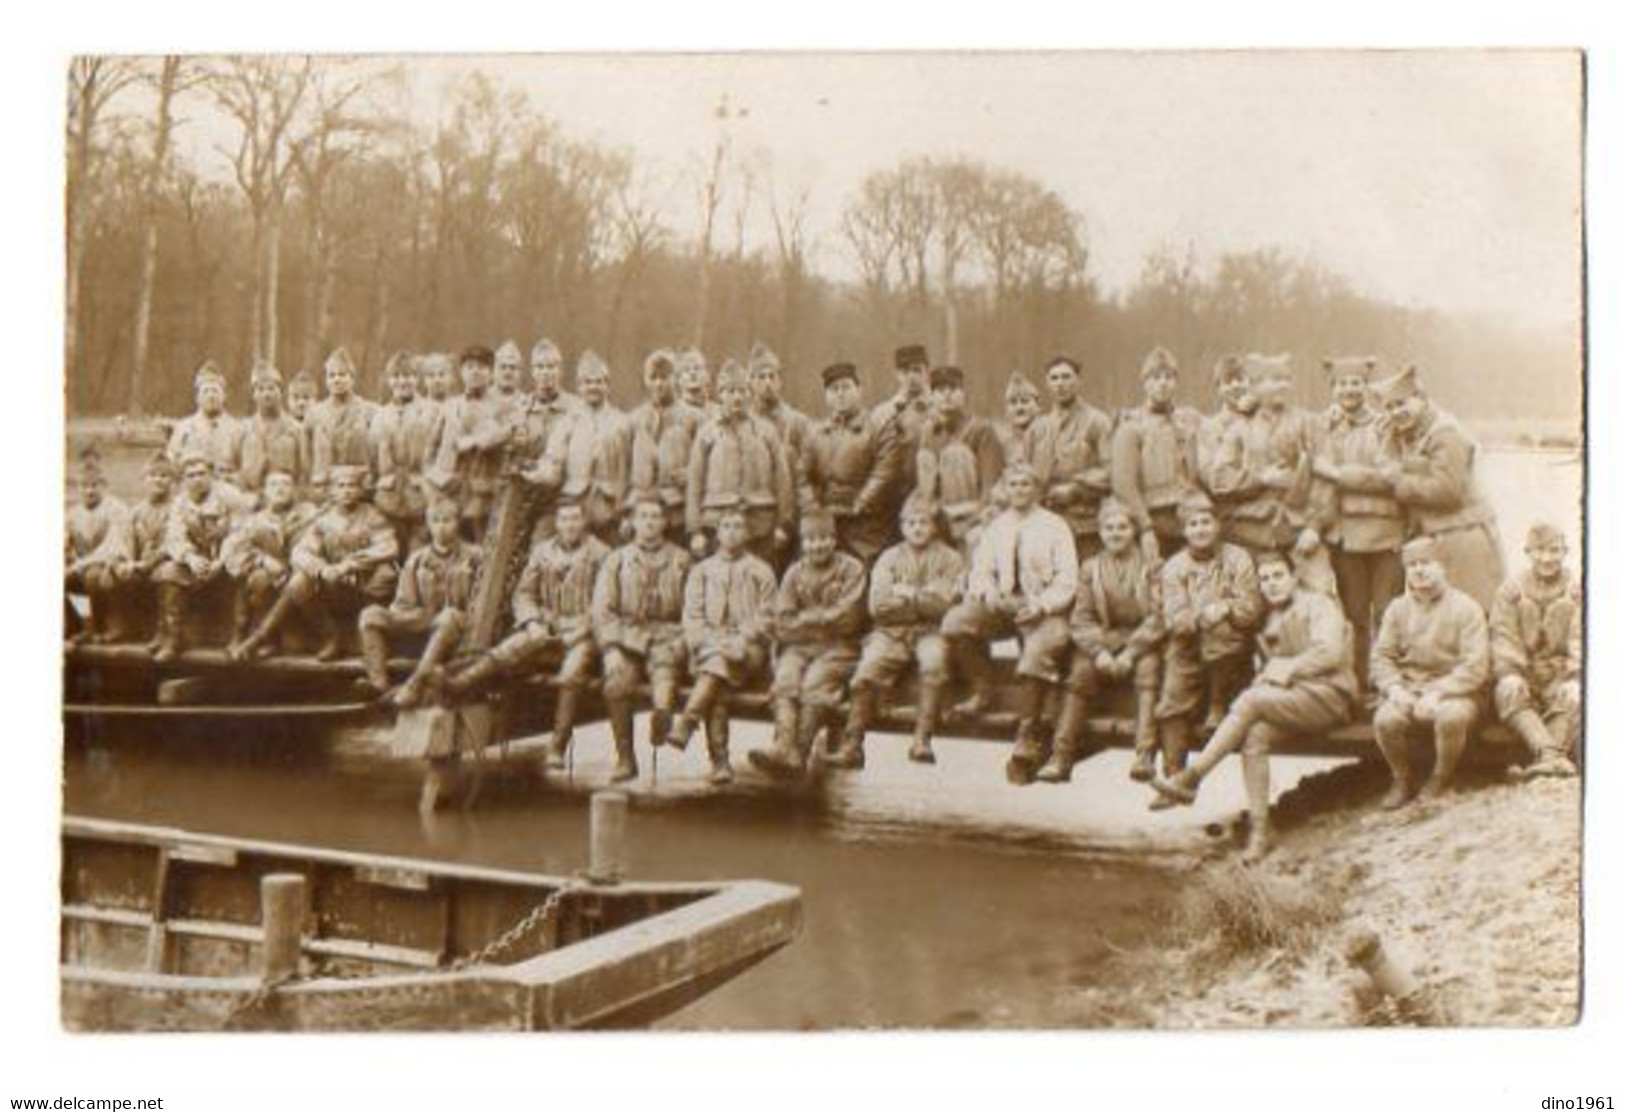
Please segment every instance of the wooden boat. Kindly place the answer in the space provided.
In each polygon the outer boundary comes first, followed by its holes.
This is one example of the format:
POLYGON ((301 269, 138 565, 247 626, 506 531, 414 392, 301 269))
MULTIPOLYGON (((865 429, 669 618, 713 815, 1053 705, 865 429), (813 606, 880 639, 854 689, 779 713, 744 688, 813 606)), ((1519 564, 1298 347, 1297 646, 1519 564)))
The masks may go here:
POLYGON ((61 1006, 65 1027, 83 1031, 266 1029, 312 1031, 437 1030, 532 1030, 642 1026, 671 1013, 792 942, 802 925, 799 890, 768 882, 673 883, 578 879, 189 833, 171 829, 70 817, 63 825, 61 1006), (271 893, 294 890, 299 894, 292 904, 271 893))

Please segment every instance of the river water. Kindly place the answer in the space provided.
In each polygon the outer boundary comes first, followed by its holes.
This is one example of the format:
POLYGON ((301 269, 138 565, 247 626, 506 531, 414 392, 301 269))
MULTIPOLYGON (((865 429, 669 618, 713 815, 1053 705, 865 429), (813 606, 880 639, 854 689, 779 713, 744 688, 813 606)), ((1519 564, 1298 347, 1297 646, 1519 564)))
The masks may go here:
MULTIPOLYGON (((704 786, 702 753, 668 754, 635 787, 630 849, 633 873, 648 879, 767 878, 799 886, 804 895, 805 931, 789 948, 660 1025, 672 1029, 760 1029, 1088 1025, 1089 1017, 1057 1012, 1056 989, 1091 984, 1112 951, 1133 947, 1154 930, 1181 882, 1189 850, 1205 841, 1204 827, 1239 812, 1243 801, 1235 761, 1219 769, 1194 810, 1149 815, 1144 791, 1126 780, 1127 753, 1104 753, 1080 767, 1072 785, 1014 788, 1002 780, 1003 746, 942 741, 935 769, 908 764, 905 739, 881 735, 872 743, 869 769, 842 775, 820 794, 769 794, 744 781, 738 790, 716 793, 704 786)), ((153 749, 90 753, 76 748, 65 754, 65 810, 204 831, 563 873, 586 863, 587 813, 585 794, 526 790, 511 784, 487 793, 476 807, 419 823, 410 779, 297 754, 275 757, 153 749)), ((1578 522, 1579 467, 1570 456, 1487 452, 1482 478, 1499 510, 1511 559, 1531 518, 1548 516, 1573 531, 1578 522)), ((585 786, 604 782, 608 739, 597 727, 581 732, 574 777, 585 786)), ((1278 760, 1274 776, 1277 793, 1326 762, 1278 760)), ((765 740, 762 726, 735 726, 735 754, 765 740)))

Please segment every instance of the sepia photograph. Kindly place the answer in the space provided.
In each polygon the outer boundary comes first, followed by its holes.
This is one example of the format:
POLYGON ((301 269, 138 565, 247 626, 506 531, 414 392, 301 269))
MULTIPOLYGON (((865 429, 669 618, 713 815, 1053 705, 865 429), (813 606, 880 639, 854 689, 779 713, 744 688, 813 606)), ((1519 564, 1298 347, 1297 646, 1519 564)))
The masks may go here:
POLYGON ((1582 1020, 1587 548, 1585 167, 1587 55, 1555 48, 598 53, 81 53, 63 59, 61 778, 56 1022, 67 1032, 889 1032, 1571 1027, 1582 1020))

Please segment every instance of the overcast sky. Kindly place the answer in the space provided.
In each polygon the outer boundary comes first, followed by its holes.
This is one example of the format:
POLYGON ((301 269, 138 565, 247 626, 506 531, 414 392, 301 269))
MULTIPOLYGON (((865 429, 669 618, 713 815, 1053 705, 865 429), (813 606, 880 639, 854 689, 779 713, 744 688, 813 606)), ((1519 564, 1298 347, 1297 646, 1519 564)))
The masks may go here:
POLYGON ((1093 276, 1110 292, 1132 282, 1147 251, 1192 243, 1200 257, 1272 245, 1320 260, 1368 292, 1406 304, 1505 316, 1534 325, 1571 324, 1579 318, 1580 86, 1577 54, 1461 51, 1397 53, 832 54, 418 58, 409 63, 413 102, 425 118, 441 110, 446 80, 477 67, 524 91, 569 133, 631 150, 674 226, 687 234, 693 225, 692 180, 716 133, 712 110, 723 93, 749 113, 733 124, 740 153, 756 152, 785 189, 810 186, 820 267, 837 275, 850 271, 835 224, 840 208, 864 175, 908 156, 964 154, 1028 173, 1059 193, 1086 218, 1093 276))

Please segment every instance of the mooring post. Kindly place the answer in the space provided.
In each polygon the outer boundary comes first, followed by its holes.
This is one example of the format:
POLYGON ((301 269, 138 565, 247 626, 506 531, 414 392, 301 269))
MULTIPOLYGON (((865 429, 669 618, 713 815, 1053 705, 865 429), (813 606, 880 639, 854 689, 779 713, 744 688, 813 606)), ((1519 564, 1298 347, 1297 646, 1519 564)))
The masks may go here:
POLYGON ((587 874, 588 880, 595 884, 614 884, 626 875, 626 836, 629 808, 629 796, 620 791, 599 791, 592 795, 590 817, 590 858, 587 874))
POLYGON ((264 984, 276 984, 293 978, 299 971, 302 929, 305 915, 307 882, 303 874, 271 873, 261 878, 261 905, 263 939, 261 974, 264 984))
POLYGON ((1420 1025, 1436 1025, 1441 1021, 1424 988, 1407 969, 1397 963, 1387 954, 1378 935, 1371 930, 1361 930, 1350 936, 1345 946, 1345 959, 1364 972, 1378 992, 1392 1000, 1403 1017, 1420 1025))

